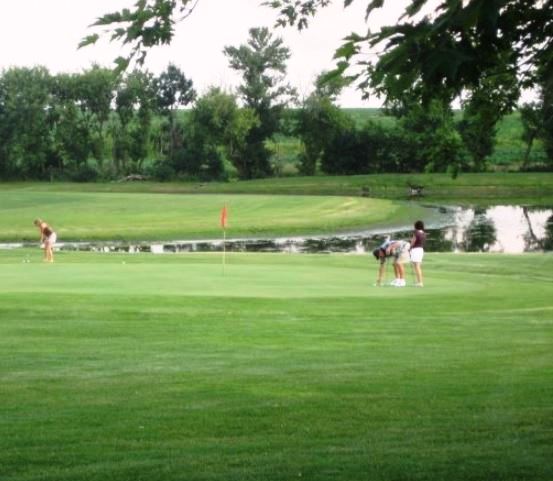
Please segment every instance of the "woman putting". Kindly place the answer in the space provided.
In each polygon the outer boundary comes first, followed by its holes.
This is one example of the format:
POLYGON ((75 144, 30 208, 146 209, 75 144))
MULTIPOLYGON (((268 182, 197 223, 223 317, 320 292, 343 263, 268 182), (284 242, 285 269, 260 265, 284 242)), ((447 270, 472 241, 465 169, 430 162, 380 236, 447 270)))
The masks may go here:
POLYGON ((405 287, 406 283, 405 278, 405 269, 403 263, 408 261, 409 257, 409 251, 410 243, 402 240, 389 240, 373 251, 373 254, 380 263, 376 285, 378 286, 382 285, 386 261, 389 258, 394 258, 393 262, 395 278, 390 284, 395 287, 405 287))
POLYGON ((33 224, 38 227, 40 231, 41 238, 40 240, 44 248, 44 261, 54 263, 53 254, 53 247, 57 239, 57 235, 53 230, 47 223, 40 219, 36 219, 33 224))

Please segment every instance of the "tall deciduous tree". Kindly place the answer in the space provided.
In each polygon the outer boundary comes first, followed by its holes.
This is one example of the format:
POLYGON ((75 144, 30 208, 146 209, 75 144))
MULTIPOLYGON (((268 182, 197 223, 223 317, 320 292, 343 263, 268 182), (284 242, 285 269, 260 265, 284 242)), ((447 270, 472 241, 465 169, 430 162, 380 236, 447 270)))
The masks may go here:
POLYGON ((50 134, 50 126, 52 118, 51 75, 45 67, 34 67, 32 68, 12 68, 4 72, 0 80, 0 114, 3 126, 0 130, 1 153, 0 158, 1 163, 0 170, 7 176, 17 173, 22 176, 30 178, 46 178, 51 159, 52 145, 50 134))
POLYGON ((166 149, 167 156, 172 160, 182 146, 182 134, 178 128, 177 112, 179 108, 184 107, 193 102, 196 97, 196 92, 193 86, 192 80, 186 78, 183 72, 173 64, 169 64, 166 70, 160 74, 155 81, 156 101, 158 110, 165 116, 168 122, 168 145, 166 149))
POLYGON ((271 174, 270 153, 265 143, 278 130, 282 112, 288 101, 297 94, 284 80, 286 72, 286 63, 290 57, 290 50, 283 45, 282 39, 273 37, 269 30, 264 27, 249 29, 250 36, 246 45, 242 45, 238 47, 226 46, 224 52, 228 58, 231 68, 242 73, 243 82, 238 91, 246 107, 253 109, 259 120, 259 125, 251 130, 248 136, 244 158, 249 160, 240 173, 243 178, 263 177, 271 174))
POLYGON ((187 127, 187 148, 184 155, 178 159, 178 163, 173 164, 176 170, 194 176, 203 180, 219 180, 225 176, 223 155, 239 111, 235 96, 226 93, 217 88, 210 88, 207 93, 197 99, 191 111, 187 127))
POLYGON ((462 169, 466 167, 467 160, 464 146, 460 136, 454 125, 453 113, 448 103, 440 100, 433 100, 427 104, 422 104, 415 102, 406 106, 399 122, 408 140, 412 152, 409 166, 412 171, 443 172, 450 171, 454 176, 462 169))
POLYGON ((146 72, 134 71, 123 79, 116 96, 116 106, 117 120, 112 125, 112 134, 114 138, 114 150, 113 155, 117 173, 126 173, 132 167, 140 170, 148 151, 151 118, 155 107, 155 93, 153 85, 153 76, 146 72), (131 167, 130 160, 134 163, 131 167))
POLYGON ((351 119, 334 103, 343 86, 342 82, 324 82, 325 72, 317 78, 315 91, 302 102, 301 108, 297 111, 294 132, 302 141, 304 150, 300 156, 299 171, 305 175, 315 175, 326 148, 332 141, 334 135, 349 130, 354 130, 355 126, 351 119))
POLYGON ((79 97, 78 93, 79 75, 75 74, 58 74, 52 78, 52 105, 50 110, 52 122, 51 135, 54 144, 53 148, 57 163, 56 167, 60 170, 66 168, 75 169, 86 162, 90 154, 92 145, 90 131, 87 127, 84 116, 79 107, 79 97))
POLYGON ((116 85, 116 78, 112 70, 95 66, 79 74, 58 74, 52 78, 52 113, 55 121, 52 127, 52 135, 56 143, 55 147, 56 153, 65 166, 84 164, 91 156, 101 165, 105 155, 105 129, 111 110, 111 103, 113 99, 116 85))
POLYGON ((117 77, 112 70, 95 65, 78 75, 77 92, 78 103, 83 114, 90 133, 92 145, 91 146, 93 155, 99 164, 101 165, 106 154, 105 149, 106 140, 104 133, 111 111, 117 83, 117 77))

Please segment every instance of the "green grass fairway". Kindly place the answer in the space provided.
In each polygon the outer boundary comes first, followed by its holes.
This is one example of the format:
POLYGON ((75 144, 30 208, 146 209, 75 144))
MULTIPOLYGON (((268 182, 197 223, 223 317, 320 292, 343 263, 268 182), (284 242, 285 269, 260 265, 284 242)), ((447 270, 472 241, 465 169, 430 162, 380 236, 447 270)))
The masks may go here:
MULTIPOLYGON (((424 194, 423 201, 442 202, 461 204, 483 204, 514 203, 550 205, 553 201, 553 173, 463 173, 454 179, 448 174, 391 174, 336 176, 284 177, 220 183, 178 182, 161 183, 157 182, 105 183, 42 183, 36 182, 0 183, 0 210, 9 199, 24 201, 27 207, 32 207, 34 216, 38 207, 63 193, 68 195, 60 198, 55 207, 63 206, 74 199, 68 194, 100 193, 171 194, 209 194, 223 196, 221 200, 225 200, 230 194, 263 195, 268 194, 314 196, 367 196, 395 200, 408 200, 408 184, 422 185, 424 194)), ((167 209, 183 208, 179 200, 175 206, 168 205, 167 209)), ((105 209, 105 202, 101 202, 102 211, 109 214, 111 209, 105 209)), ((277 205, 282 197, 273 197, 272 204, 277 205)), ((129 197, 117 196, 114 200, 124 200, 129 197)))
POLYGON ((553 479, 553 255, 526 254, 522 256, 426 254, 426 288, 373 287, 377 265, 366 255, 229 254, 224 277, 220 254, 141 255, 58 253, 56 264, 42 264, 40 249, 0 251, 0 480, 5 481, 195 481, 288 481, 294 479, 340 481, 377 480, 529 481, 553 479))
POLYGON ((220 212, 225 204, 229 207, 229 236, 257 236, 323 233, 379 225, 411 225, 412 219, 429 215, 425 209, 417 205, 387 200, 352 197, 250 195, 199 195, 140 193, 72 192, 63 191, 63 186, 58 190, 43 192, 37 188, 16 187, 0 190, 0 213, 3 224, 0 234, 0 241, 37 240, 38 232, 32 223, 37 216, 46 220, 55 228, 61 241, 93 240, 171 240, 221 237, 220 212))

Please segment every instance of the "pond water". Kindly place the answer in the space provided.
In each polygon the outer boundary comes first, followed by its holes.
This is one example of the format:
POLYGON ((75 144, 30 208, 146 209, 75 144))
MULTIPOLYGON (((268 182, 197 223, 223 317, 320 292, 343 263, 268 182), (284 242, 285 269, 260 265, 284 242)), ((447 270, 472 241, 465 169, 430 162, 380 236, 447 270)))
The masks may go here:
MULTIPOLYGON (((431 215, 425 220, 427 235, 426 250, 436 252, 490 252, 517 253, 553 250, 553 208, 545 207, 531 207, 507 205, 498 205, 489 207, 439 207, 427 206, 431 215)), ((266 239, 227 239, 224 248, 227 252, 265 252, 320 253, 338 252, 359 254, 370 252, 387 237, 409 240, 413 227, 406 225, 392 228, 343 233, 339 235, 326 236, 322 235, 314 236, 266 239)), ((203 240, 129 244, 113 242, 83 243, 57 243, 57 249, 105 252, 126 252, 130 253, 149 252, 158 254, 184 252, 219 252, 223 250, 222 238, 218 240, 203 240)), ((24 247, 24 244, 3 244, 4 248, 24 247)))

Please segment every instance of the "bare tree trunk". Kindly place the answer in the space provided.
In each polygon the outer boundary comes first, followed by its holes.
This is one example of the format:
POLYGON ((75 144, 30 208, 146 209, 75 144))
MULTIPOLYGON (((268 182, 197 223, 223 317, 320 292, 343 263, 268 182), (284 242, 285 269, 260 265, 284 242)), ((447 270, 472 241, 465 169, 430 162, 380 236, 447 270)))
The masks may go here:
POLYGON ((525 170, 528 167, 529 163, 529 159, 535 137, 535 135, 532 135, 529 139, 527 145, 527 147, 521 168, 521 170, 525 170))

